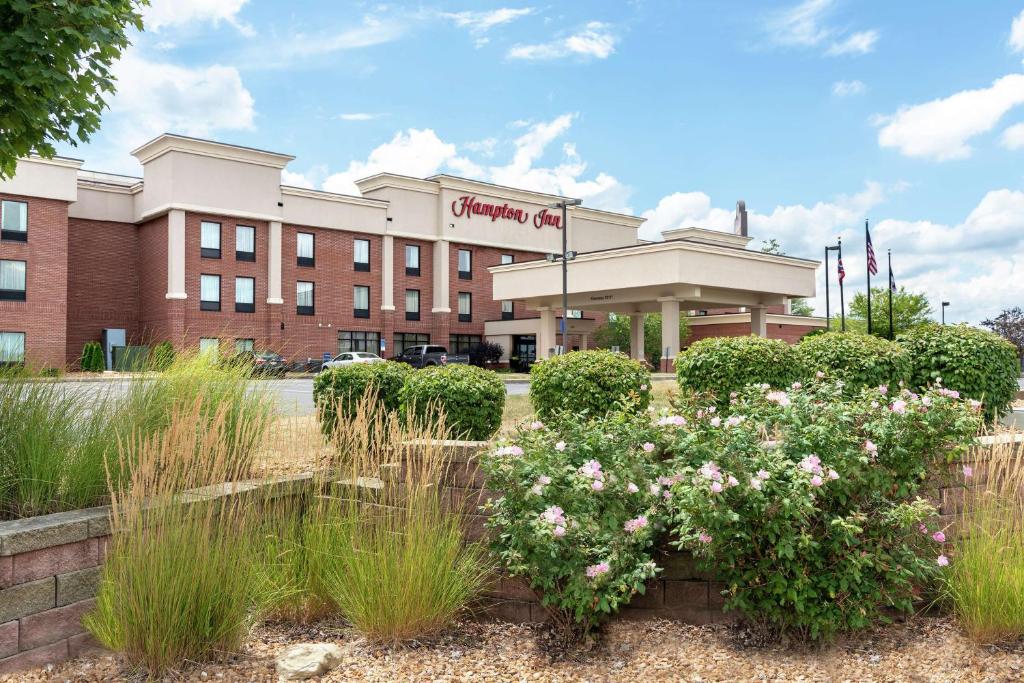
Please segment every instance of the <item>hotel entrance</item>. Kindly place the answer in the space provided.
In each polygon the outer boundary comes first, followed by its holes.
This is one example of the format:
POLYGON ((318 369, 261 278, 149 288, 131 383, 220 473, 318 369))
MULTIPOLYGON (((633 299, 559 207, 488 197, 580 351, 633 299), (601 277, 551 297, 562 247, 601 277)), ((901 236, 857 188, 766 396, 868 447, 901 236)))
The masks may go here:
POLYGON ((531 364, 536 360, 536 335, 514 335, 512 352, 510 356, 510 368, 515 372, 529 372, 531 364))

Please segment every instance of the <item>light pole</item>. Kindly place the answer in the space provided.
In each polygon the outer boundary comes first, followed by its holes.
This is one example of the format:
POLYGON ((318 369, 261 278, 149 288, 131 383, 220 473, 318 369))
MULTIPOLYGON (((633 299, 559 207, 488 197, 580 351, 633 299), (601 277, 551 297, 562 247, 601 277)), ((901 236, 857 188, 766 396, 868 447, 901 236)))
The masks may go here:
POLYGON ((577 252, 570 252, 567 247, 567 232, 568 228, 567 217, 567 206, 578 206, 582 204, 582 199, 566 199, 550 205, 546 208, 556 209, 560 208, 562 212, 562 250, 561 255, 549 254, 547 257, 550 262, 560 258, 562 263, 562 301, 563 313, 561 323, 562 346, 563 350, 567 345, 567 326, 568 304, 567 281, 567 262, 575 258, 577 252))
POLYGON ((945 312, 946 308, 950 305, 950 301, 941 301, 941 324, 945 326, 945 312))

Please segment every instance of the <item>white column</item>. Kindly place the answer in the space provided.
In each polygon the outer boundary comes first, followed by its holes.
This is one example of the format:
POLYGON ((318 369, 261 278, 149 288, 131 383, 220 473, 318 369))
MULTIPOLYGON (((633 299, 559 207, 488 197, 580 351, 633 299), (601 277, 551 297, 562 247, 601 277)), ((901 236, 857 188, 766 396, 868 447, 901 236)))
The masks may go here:
POLYGON ((381 310, 386 311, 395 311, 394 298, 394 237, 386 234, 383 238, 382 255, 382 301, 381 310))
POLYGON ((631 357, 638 360, 642 360, 645 358, 644 349, 645 344, 644 331, 644 313, 640 312, 635 312, 630 315, 630 335, 631 357))
POLYGON ((282 291, 282 223, 278 221, 270 221, 268 233, 268 293, 267 304, 283 304, 282 291))
POLYGON ((660 299, 662 316, 661 345, 661 350, 663 362, 667 361, 667 367, 672 368, 676 357, 680 349, 679 327, 680 319, 680 306, 679 301, 673 298, 660 299))
POLYGON ((433 313, 451 313, 450 301, 449 280, 450 269, 449 260, 449 242, 445 240, 439 240, 433 244, 433 313))
POLYGON ((169 211, 167 219, 168 223, 168 264, 167 273, 168 277, 166 299, 187 299, 185 288, 185 214, 183 210, 176 209, 169 211))
POLYGON ((557 331, 556 327, 557 317, 554 310, 549 307, 542 307, 539 309, 540 315, 540 327, 537 337, 537 354, 538 358, 549 358, 553 355, 552 351, 556 344, 556 339, 557 331))
POLYGON ((792 304, 791 306, 792 299, 787 297, 784 302, 784 309, 783 313, 789 316, 792 312, 792 304))
POLYGON ((766 308, 762 307, 750 307, 751 334, 761 337, 767 337, 766 314, 766 308))
POLYGON ((584 333, 580 335, 580 343, 579 347, 581 351, 588 350, 589 335, 584 333))

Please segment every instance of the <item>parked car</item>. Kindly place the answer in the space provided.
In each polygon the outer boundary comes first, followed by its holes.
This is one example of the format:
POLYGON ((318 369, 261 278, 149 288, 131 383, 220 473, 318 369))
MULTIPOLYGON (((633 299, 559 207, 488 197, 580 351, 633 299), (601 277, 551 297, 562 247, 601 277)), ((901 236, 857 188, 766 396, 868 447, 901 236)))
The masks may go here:
POLYGON ((355 364, 369 364, 386 362, 385 360, 376 354, 368 352, 343 352, 323 364, 321 371, 336 367, 342 367, 355 364))
POLYGON ((308 359, 292 361, 288 366, 288 370, 292 372, 303 373, 318 373, 321 371, 324 361, 320 358, 306 358, 308 359))
POLYGON ((272 376, 283 377, 288 369, 285 359, 275 352, 265 352, 246 351, 235 354, 228 361, 233 365, 250 367, 252 375, 272 376))
POLYGON ((445 347, 433 345, 419 345, 405 348, 394 360, 408 364, 415 368, 453 364, 468 364, 470 359, 468 354, 449 354, 445 347))

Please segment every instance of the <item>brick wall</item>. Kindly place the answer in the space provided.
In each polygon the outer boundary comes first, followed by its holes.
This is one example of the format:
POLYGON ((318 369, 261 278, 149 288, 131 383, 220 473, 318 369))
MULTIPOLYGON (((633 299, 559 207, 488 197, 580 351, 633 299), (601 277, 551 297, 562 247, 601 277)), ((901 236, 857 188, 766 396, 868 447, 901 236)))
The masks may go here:
MULTIPOLYGON (((393 356, 394 346, 394 333, 416 333, 431 334, 433 330, 433 316, 431 312, 434 305, 433 278, 433 243, 425 241, 402 238, 394 238, 395 255, 394 259, 395 309, 393 325, 388 340, 388 357, 393 356), (420 321, 405 320, 405 293, 407 289, 418 289, 420 293, 420 321), (405 245, 416 245, 420 247, 420 276, 406 276, 405 265, 405 245)), ((432 336, 431 342, 447 346, 448 340, 446 335, 443 340, 432 336)))
POLYGON ((0 301, 0 331, 25 333, 26 364, 63 368, 66 361, 66 349, 68 270, 68 202, 0 193, 0 198, 28 202, 27 242, 0 241, 0 259, 26 261, 26 301, 0 301))
POLYGON ((175 302, 166 299, 168 276, 168 217, 164 215, 139 225, 137 235, 139 255, 139 332, 144 340, 152 344, 167 340, 180 345, 183 331, 183 308, 174 306, 175 302))
POLYGON ((71 367, 75 367, 85 343, 91 341, 101 341, 103 328, 125 328, 129 344, 140 343, 139 316, 139 230, 134 224, 70 218, 68 222, 68 244, 67 335, 66 362, 71 367))

